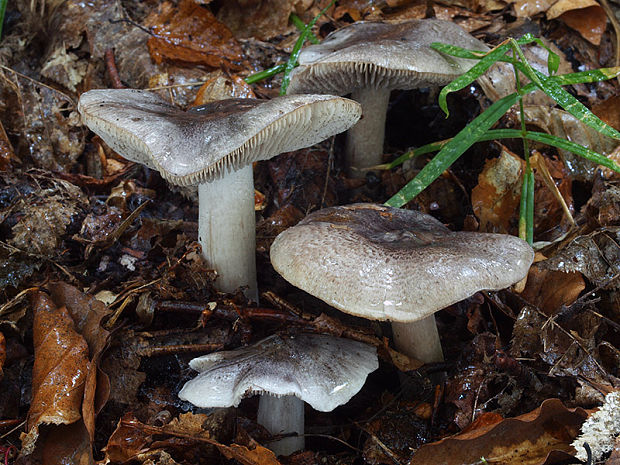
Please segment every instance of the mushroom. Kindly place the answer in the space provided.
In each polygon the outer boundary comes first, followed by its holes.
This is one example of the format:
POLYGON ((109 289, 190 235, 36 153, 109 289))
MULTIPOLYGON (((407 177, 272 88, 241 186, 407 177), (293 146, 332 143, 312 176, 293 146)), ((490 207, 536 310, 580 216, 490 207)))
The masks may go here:
POLYGON ((292 284, 344 312, 370 319, 391 321, 397 350, 426 363, 442 361, 443 356, 434 317, 436 311, 469 297, 479 290, 499 290, 521 280, 526 275, 535 253, 525 241, 509 235, 451 231, 433 217, 420 212, 372 204, 355 204, 348 206, 332 207, 314 212, 297 224, 278 235, 270 248, 271 261, 276 271, 292 284))
POLYGON ((229 293, 241 286, 248 286, 246 296, 257 301, 255 259, 255 219, 252 162, 271 158, 280 153, 310 146, 347 129, 359 119, 361 111, 356 101, 326 95, 304 95, 280 97, 269 100, 243 99, 228 99, 183 111, 152 93, 141 90, 91 90, 81 95, 78 107, 85 124, 113 149, 130 160, 159 171, 163 178, 176 185, 198 185, 199 200, 198 239, 206 259, 218 272, 218 288, 229 293))
POLYGON ((187 382, 179 393, 179 397, 203 408, 237 406, 243 397, 252 394, 261 394, 257 421, 275 435, 297 432, 298 436, 286 438, 272 443, 270 447, 277 455, 289 455, 304 448, 304 400, 316 410, 326 412, 349 401, 362 387, 368 374, 378 368, 376 348, 356 341, 325 335, 301 334, 296 336, 285 336, 273 335, 253 345, 234 350, 209 354, 192 360, 189 366, 200 373, 197 377, 187 382))
POLYGON ((347 132, 347 166, 352 176, 363 177, 361 169, 381 163, 382 159, 385 122, 390 91, 396 89, 410 89, 446 84, 472 67, 477 61, 448 56, 429 48, 432 42, 442 42, 470 49, 487 51, 488 47, 454 23, 433 19, 417 19, 399 23, 357 22, 330 33, 319 45, 312 45, 302 50, 298 58, 299 66, 293 70, 290 76, 289 94, 320 93, 339 95, 352 94, 352 98, 361 103, 363 116, 361 120, 347 132))

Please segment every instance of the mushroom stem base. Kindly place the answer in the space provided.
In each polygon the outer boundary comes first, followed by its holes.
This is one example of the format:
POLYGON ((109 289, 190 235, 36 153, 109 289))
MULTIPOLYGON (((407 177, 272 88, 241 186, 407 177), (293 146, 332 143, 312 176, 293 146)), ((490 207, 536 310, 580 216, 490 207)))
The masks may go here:
POLYGON ((199 185, 199 205, 198 238, 203 254, 209 265, 214 267, 218 274, 216 286, 220 291, 233 292, 241 286, 248 286, 245 294, 249 299, 258 301, 258 295, 256 277, 254 189, 252 164, 241 169, 225 174, 223 178, 199 185))
MULTIPOLYGON (((295 432, 302 436, 304 432, 304 402, 295 396, 276 397, 268 395, 261 395, 260 399, 257 419, 259 424, 263 426, 270 432, 275 435, 295 432)), ((286 438, 269 443, 269 448, 277 455, 289 455, 305 448, 304 436, 286 438)))
POLYGON ((362 118, 351 128, 347 131, 346 150, 346 159, 350 177, 363 178, 366 174, 365 168, 382 163, 386 115, 391 90, 385 89, 366 89, 355 91, 351 97, 362 105, 362 118))
POLYGON ((408 356, 425 363, 444 362, 443 354, 434 315, 430 315, 424 319, 408 323, 392 322, 392 328, 394 341, 396 349, 408 356))

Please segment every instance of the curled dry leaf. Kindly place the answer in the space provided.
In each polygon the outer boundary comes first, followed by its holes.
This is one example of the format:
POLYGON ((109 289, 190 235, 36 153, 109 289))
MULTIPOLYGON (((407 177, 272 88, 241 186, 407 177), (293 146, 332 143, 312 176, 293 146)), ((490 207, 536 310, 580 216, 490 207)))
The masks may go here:
POLYGON ((489 463, 500 463, 504 465, 517 464, 533 465, 549 463, 551 455, 560 456, 568 460, 574 452, 569 443, 578 435, 581 424, 588 415, 582 408, 568 409, 557 399, 547 399, 540 407, 529 413, 513 418, 505 419, 498 423, 471 430, 437 442, 421 446, 411 459, 408 465, 429 464, 455 465, 480 463, 482 456, 489 463))
POLYGON ((41 425, 69 425, 81 420, 81 409, 88 368, 88 346, 83 337, 76 331, 74 322, 66 307, 57 307, 45 293, 37 292, 33 300, 34 315, 33 338, 35 357, 32 379, 32 399, 27 420, 27 434, 22 435, 22 455, 29 455, 34 451, 41 425))
POLYGON ((151 27, 153 35, 147 42, 151 56, 155 62, 159 64, 165 61, 179 62, 197 65, 201 64, 214 68, 224 67, 234 70, 242 69, 244 59, 242 49, 228 28, 217 20, 209 10, 200 6, 191 0, 184 0, 176 7, 167 1, 161 4, 160 11, 149 16, 146 20, 146 24, 151 27))
POLYGON ((83 420, 92 440, 94 439, 95 425, 95 416, 101 409, 109 397, 110 385, 108 377, 99 367, 99 361, 103 352, 107 345, 110 336, 109 332, 102 327, 101 323, 102 319, 111 313, 107 306, 96 298, 86 295, 74 287, 62 282, 50 284, 51 295, 58 306, 66 307, 75 323, 76 329, 87 342, 90 354, 88 362, 82 411, 83 420))
POLYGON ((606 29, 607 17, 603 8, 594 0, 560 0, 555 3, 547 10, 546 15, 549 20, 558 18, 565 22, 568 26, 577 31, 587 40, 595 45, 599 45, 601 41, 602 36, 606 29))

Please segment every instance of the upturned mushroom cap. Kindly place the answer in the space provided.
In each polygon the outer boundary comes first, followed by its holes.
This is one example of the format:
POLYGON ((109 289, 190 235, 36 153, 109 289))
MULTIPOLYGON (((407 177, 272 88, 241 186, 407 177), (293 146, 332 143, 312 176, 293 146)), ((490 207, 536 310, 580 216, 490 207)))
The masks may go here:
POLYGON ((429 48, 432 42, 442 42, 473 50, 487 51, 488 47, 452 22, 433 19, 417 19, 399 23, 357 22, 329 34, 321 43, 304 48, 299 56, 299 66, 292 71, 288 94, 319 93, 343 95, 361 88, 411 89, 432 85, 446 84, 473 66, 477 61, 448 56, 429 48))
POLYGON ((356 341, 325 335, 302 334, 292 337, 271 336, 253 345, 234 350, 215 353, 193 359, 189 365, 201 374, 187 382, 178 396, 200 407, 222 407, 237 406, 244 396, 254 394, 269 394, 277 397, 293 395, 310 404, 315 410, 330 411, 346 402, 361 389, 368 374, 379 367, 375 348, 356 341))
POLYGON ((271 261, 275 269, 289 282, 344 312, 371 319, 401 322, 413 322, 424 318, 443 308, 468 297, 480 290, 500 290, 520 280, 526 275, 535 253, 525 241, 509 235, 451 231, 433 217, 420 212, 370 204, 355 204, 348 206, 327 208, 312 213, 295 226, 279 234, 271 246, 271 261))
POLYGON ((107 144, 126 158, 158 170, 165 179, 177 185, 192 185, 219 178, 227 171, 234 171, 255 161, 265 160, 281 153, 309 146, 348 129, 361 117, 360 105, 351 100, 327 95, 303 95, 279 97, 271 100, 233 99, 218 101, 186 111, 181 110, 148 91, 128 89, 90 90, 80 96, 78 108, 86 125, 103 139, 107 144))

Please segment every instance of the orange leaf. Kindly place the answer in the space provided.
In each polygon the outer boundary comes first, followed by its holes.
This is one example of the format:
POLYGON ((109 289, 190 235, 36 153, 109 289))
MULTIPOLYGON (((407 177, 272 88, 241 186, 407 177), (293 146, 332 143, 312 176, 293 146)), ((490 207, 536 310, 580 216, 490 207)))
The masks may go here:
POLYGON ((570 444, 578 434, 581 425, 588 415, 582 408, 568 409, 557 399, 547 399, 540 407, 529 413, 513 418, 506 419, 501 422, 482 427, 433 443, 423 445, 413 456, 408 465, 436 464, 441 465, 457 465, 473 463, 480 463, 482 456, 489 463, 500 463, 504 465, 519 464, 532 465, 545 463, 550 454, 559 455, 569 458, 574 452, 570 444))
POLYGON ((606 29, 607 17, 603 8, 595 0, 560 0, 547 11, 547 19, 553 19, 558 18, 565 22, 568 26, 577 31, 587 40, 595 45, 600 45, 602 36, 606 29))
POLYGON ((80 410, 83 398, 88 358, 88 347, 83 337, 76 332, 73 320, 65 307, 57 308, 48 296, 41 291, 34 296, 34 306, 33 339, 35 356, 32 379, 32 387, 33 395, 27 421, 28 432, 22 439, 22 453, 26 455, 33 452, 39 433, 39 426, 43 424, 66 425, 74 423, 81 419, 80 410))
POLYGON ((146 23, 150 26, 154 36, 149 39, 147 43, 152 59, 159 64, 165 60, 199 65, 200 64, 215 68, 224 66, 230 69, 237 70, 242 69, 243 51, 229 29, 215 18, 211 12, 190 0, 182 0, 177 8, 168 2, 162 3, 159 14, 153 14, 147 18, 146 23))

